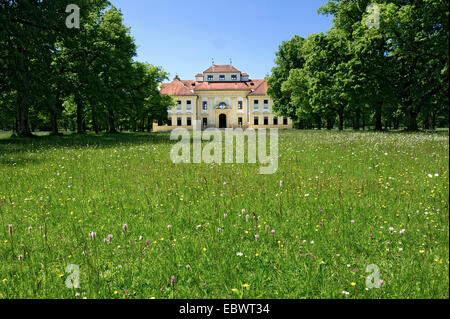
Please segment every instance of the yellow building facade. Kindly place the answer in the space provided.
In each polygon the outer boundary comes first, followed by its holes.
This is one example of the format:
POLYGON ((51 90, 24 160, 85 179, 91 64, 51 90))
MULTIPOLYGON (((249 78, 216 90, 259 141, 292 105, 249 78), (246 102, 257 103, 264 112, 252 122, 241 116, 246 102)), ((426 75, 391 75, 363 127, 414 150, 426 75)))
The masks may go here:
POLYGON ((267 79, 250 79, 248 74, 241 72, 231 65, 212 65, 211 67, 195 76, 195 80, 181 80, 177 75, 171 83, 165 83, 161 85, 161 94, 171 95, 176 103, 168 111, 169 121, 168 125, 153 124, 153 131, 167 131, 176 128, 183 128, 192 129, 196 121, 200 121, 201 128, 278 128, 285 129, 292 128, 292 122, 290 118, 276 116, 272 111, 273 101, 267 94, 267 79))

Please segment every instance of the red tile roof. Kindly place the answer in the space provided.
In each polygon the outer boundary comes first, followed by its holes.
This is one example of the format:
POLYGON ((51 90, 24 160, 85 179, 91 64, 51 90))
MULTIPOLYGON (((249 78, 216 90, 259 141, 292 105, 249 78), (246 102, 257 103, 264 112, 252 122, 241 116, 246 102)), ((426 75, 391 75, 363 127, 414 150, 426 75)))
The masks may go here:
POLYGON ((231 65, 212 65, 211 67, 204 71, 204 73, 240 73, 240 71, 233 66, 231 65))
POLYGON ((267 89, 267 82, 264 78, 263 80, 253 80, 254 84, 253 92, 248 95, 266 95, 267 89))
POLYGON ((190 91, 194 89, 190 87, 191 82, 196 82, 194 81, 183 81, 176 79, 174 79, 171 83, 163 84, 161 86, 160 94, 179 96, 192 96, 195 94, 194 93, 190 91))
POLYGON ((161 94, 164 94, 178 96, 191 96, 195 95, 196 91, 247 91, 251 96, 266 95, 267 87, 267 83, 265 79, 258 79, 241 82, 200 82, 193 80, 183 80, 175 79, 170 83, 161 84, 160 90, 161 94))

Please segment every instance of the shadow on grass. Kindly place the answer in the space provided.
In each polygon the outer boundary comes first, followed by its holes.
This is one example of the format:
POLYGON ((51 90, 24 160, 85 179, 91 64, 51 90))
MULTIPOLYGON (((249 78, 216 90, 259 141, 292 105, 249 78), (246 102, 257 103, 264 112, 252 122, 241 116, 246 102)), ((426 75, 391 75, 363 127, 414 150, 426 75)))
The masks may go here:
POLYGON ((76 148, 85 147, 100 148, 112 148, 127 145, 132 145, 136 146, 148 144, 171 144, 176 142, 170 140, 170 134, 166 133, 139 133, 93 134, 90 133, 86 134, 80 134, 60 135, 56 136, 52 135, 37 136, 29 138, 18 137, 0 138, 0 163, 7 164, 13 164, 4 157, 9 154, 21 155, 18 154, 30 151, 63 147, 76 148))

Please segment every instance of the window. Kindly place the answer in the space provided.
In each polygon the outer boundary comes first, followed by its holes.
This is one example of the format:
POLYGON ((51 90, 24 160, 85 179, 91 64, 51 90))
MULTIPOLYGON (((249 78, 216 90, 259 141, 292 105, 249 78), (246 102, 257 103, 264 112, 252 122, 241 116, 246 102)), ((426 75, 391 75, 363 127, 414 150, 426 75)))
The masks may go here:
POLYGON ((207 127, 207 118, 205 117, 204 116, 203 121, 202 123, 203 127, 207 127))
POLYGON ((288 118, 287 117, 283 117, 283 125, 287 125, 288 123, 288 118))
POLYGON ((179 117, 177 119, 177 126, 181 126, 182 124, 182 119, 183 118, 179 117))
POLYGON ((237 75, 231 75, 231 79, 233 80, 237 80, 237 75))
POLYGON ((278 125, 278 117, 273 117, 273 123, 274 125, 278 125))
POLYGON ((258 100, 254 100, 254 109, 257 110, 258 109, 258 105, 259 101, 258 100))
POLYGON ((238 101, 238 109, 241 110, 243 109, 243 102, 242 101, 238 101))
POLYGON ((238 117, 238 125, 241 126, 242 126, 243 120, 242 122, 242 117, 238 117))
POLYGON ((225 75, 219 75, 219 80, 225 80, 225 75))
POLYGON ((269 102, 268 100, 264 100, 264 109, 268 109, 269 108, 269 104, 268 106, 269 102))
POLYGON ((219 104, 219 108, 221 109, 225 109, 227 107, 226 104, 227 103, 222 102, 220 103, 219 104))
POLYGON ((207 110, 207 101, 203 101, 202 106, 203 110, 207 110))
POLYGON ((191 110, 191 100, 187 100, 187 104, 186 108, 187 110, 191 110))
POLYGON ((172 126, 172 119, 173 118, 169 117, 168 122, 168 126, 172 126))
POLYGON ((254 125, 258 125, 259 119, 258 117, 254 117, 254 125))
POLYGON ((178 100, 177 103, 177 110, 181 110, 182 109, 182 105, 180 100, 178 100))
POLYGON ((264 125, 268 125, 268 117, 264 117, 264 125))
POLYGON ((191 117, 187 117, 187 126, 191 126, 192 125, 191 122, 191 117))
POLYGON ((213 75, 208 75, 207 77, 208 81, 212 81, 213 79, 213 75))

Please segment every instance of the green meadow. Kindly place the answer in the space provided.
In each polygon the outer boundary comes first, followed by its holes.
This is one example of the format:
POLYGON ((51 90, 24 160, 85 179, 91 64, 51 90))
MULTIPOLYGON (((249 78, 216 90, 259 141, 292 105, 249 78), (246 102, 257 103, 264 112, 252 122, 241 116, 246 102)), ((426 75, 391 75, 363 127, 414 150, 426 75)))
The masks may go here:
POLYGON ((0 298, 313 298, 449 298, 449 132, 431 133, 304 131, 279 131, 279 167, 274 175, 259 175, 260 164, 172 164, 169 151, 174 144, 166 133, 127 133, 108 135, 41 136, 36 138, 0 138, 0 298), (378 286, 368 288, 365 280, 375 275, 368 265, 375 265, 379 270, 378 286), (79 288, 73 287, 78 272, 79 288))

